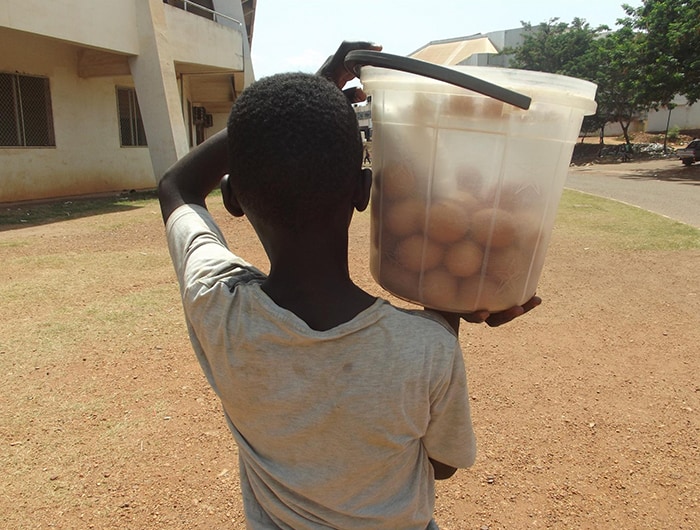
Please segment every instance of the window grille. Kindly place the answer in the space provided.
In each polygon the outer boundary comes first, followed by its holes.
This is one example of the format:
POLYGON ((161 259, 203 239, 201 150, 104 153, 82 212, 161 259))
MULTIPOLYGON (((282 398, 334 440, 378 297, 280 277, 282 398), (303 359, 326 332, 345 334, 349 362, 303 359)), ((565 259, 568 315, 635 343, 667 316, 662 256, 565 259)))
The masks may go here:
POLYGON ((0 73, 0 147, 50 147, 55 146, 55 140, 49 83, 49 79, 44 77, 7 73, 0 73))
POLYGON ((121 147, 140 146, 147 146, 147 141, 145 131, 135 89, 131 88, 117 88, 117 100, 120 134, 121 147))

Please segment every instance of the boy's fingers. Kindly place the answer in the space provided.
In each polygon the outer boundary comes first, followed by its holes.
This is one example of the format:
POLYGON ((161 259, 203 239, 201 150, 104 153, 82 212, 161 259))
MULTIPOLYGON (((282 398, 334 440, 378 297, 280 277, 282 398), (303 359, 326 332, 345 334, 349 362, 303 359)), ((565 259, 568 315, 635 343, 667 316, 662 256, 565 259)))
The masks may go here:
POLYGON ((468 322, 473 323, 483 323, 489 318, 490 314, 488 311, 477 311, 475 312, 461 315, 462 319, 468 322))
POLYGON ((330 56, 324 63, 316 74, 324 77, 333 82, 340 88, 355 77, 354 73, 347 70, 344 64, 345 57, 350 51, 363 49, 379 51, 383 48, 379 45, 365 41, 343 41, 334 55, 330 56))
POLYGON ((488 326, 492 327, 496 327, 511 321, 521 315, 525 312, 522 306, 515 306, 511 308, 501 312, 495 313, 489 316, 485 321, 488 326))
POLYGON ((540 297, 534 296, 521 306, 516 306, 501 312, 490 315, 485 321, 490 327, 496 327, 506 323, 522 315, 540 305, 542 301, 540 297))

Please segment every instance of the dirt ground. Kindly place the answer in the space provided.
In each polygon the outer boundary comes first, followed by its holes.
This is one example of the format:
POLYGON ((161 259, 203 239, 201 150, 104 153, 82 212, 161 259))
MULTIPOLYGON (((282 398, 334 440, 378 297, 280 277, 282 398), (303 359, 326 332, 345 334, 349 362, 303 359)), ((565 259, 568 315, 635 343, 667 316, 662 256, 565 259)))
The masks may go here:
MULTIPOLYGON (((195 529, 244 528, 235 447, 217 403, 191 353, 156 203, 150 201, 136 208, 0 232, 2 316, 0 320, 0 434, 1 452, 0 526, 9 529, 195 529)), ((700 250, 631 250, 618 247, 588 231, 556 228, 539 290, 545 303, 533 312, 499 329, 463 324, 461 342, 465 352, 479 452, 475 466, 437 485, 436 518, 442 529, 700 529, 700 364, 698 352, 700 341, 700 250)), ((264 268, 267 261, 247 222, 227 217, 218 203, 211 207, 236 251, 264 268)), ((358 283, 374 294, 385 296, 368 275, 368 216, 361 215, 352 223, 351 272, 358 283)))

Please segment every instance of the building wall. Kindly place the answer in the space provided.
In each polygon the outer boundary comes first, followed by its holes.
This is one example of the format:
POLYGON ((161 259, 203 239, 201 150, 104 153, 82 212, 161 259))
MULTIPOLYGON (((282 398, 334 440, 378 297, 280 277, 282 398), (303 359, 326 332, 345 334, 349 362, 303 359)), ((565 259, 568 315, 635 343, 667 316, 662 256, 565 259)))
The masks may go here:
MULTIPOLYGON (((177 62, 207 65, 212 67, 242 70, 244 66, 244 40, 242 30, 212 22, 205 18, 194 15, 183 10, 169 6, 164 6, 166 29, 169 35, 168 42, 172 58, 177 62)), ((239 7, 241 3, 236 0, 239 7)))
MULTIPOLYGON (((196 143, 195 129, 190 122, 190 106, 205 104, 214 116, 214 126, 204 131, 204 139, 225 126, 228 110, 236 94, 252 81, 252 68, 245 26, 223 18, 218 23, 155 0, 0 0, 0 72, 42 76, 49 79, 55 140, 55 147, 0 148, 0 203, 56 198, 154 187, 165 170, 196 143), (116 87, 135 87, 149 147, 121 147, 116 87), (203 85, 196 76, 207 76, 208 85, 203 85)), ((215 8, 240 21, 244 18, 240 0, 216 0, 215 8)))
POLYGON ((128 0, 2 0, 0 7, 0 27, 6 27, 87 46, 106 49, 134 55, 139 53, 137 29, 134 23, 135 13, 135 3, 128 0))
POLYGON ((669 123, 669 113, 668 109, 650 110, 648 116, 646 127, 647 132, 661 132, 666 131, 667 121, 670 129, 676 127, 681 130, 693 130, 700 129, 700 102, 693 105, 688 105, 687 100, 679 96, 673 101, 677 106, 672 109, 669 123))
POLYGON ((156 184, 147 147, 120 147, 120 140, 116 98, 116 86, 134 86, 130 76, 83 78, 78 77, 78 47, 54 40, 0 28, 0 50, 13 49, 13 54, 0 53, 0 71, 49 77, 56 147, 12 148, 0 147, 0 202, 49 198, 132 189, 151 188, 156 184))

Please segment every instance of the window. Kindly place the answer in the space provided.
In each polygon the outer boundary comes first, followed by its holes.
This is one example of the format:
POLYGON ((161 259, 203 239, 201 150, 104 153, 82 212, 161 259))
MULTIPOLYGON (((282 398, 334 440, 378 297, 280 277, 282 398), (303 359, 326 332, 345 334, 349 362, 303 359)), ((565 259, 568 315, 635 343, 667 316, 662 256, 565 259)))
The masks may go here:
POLYGON ((132 88, 117 88, 117 98, 121 147, 138 146, 147 146, 147 141, 146 136, 135 90, 132 88))
POLYGON ((49 79, 44 77, 5 73, 0 73, 0 146, 7 147, 38 147, 55 146, 55 141, 49 85, 49 79))

